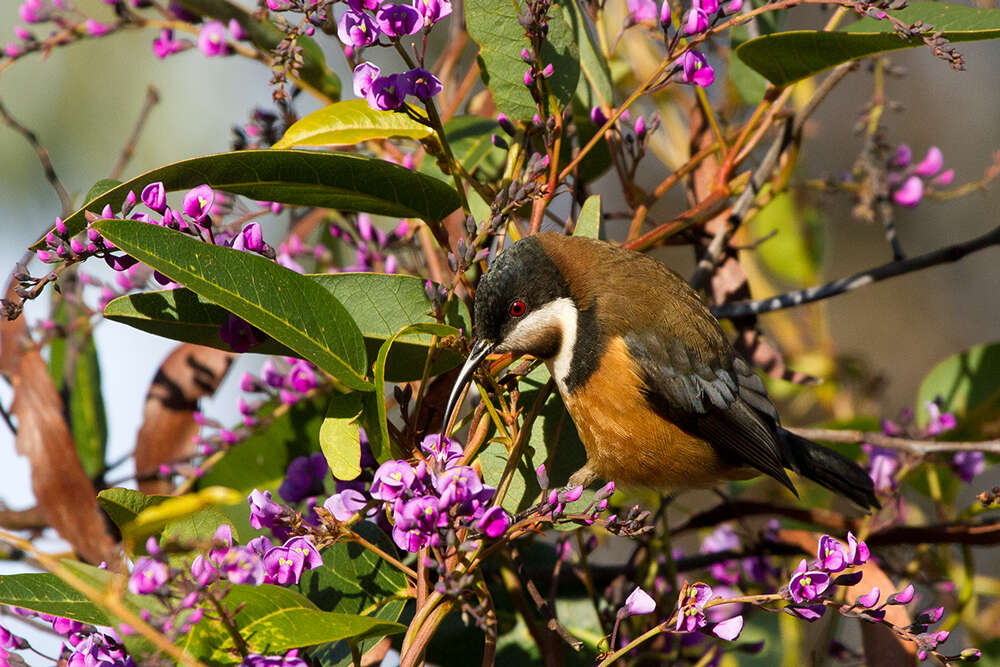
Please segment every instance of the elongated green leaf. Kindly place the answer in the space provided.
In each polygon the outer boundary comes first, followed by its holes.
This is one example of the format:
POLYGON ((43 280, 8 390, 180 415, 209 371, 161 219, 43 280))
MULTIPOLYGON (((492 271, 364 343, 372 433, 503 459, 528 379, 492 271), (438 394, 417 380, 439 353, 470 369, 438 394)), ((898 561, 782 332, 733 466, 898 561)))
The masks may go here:
MULTIPOLYGON (((839 32, 805 31, 790 31, 763 36, 740 45, 736 50, 737 57, 776 85, 786 85, 818 73, 842 63, 878 53, 921 46, 925 43, 919 38, 902 39, 893 33, 890 23, 873 19, 864 19, 839 32)), ((892 14, 908 25, 922 20, 928 27, 927 34, 941 30, 943 37, 952 42, 978 41, 1000 38, 1000 10, 976 8, 940 2, 916 2, 892 14)))
POLYGON ((418 140, 431 135, 432 129, 402 113, 372 109, 365 99, 353 99, 335 103, 308 115, 293 124, 279 141, 273 145, 272 149, 283 149, 301 146, 353 145, 370 140, 400 137, 418 140))
MULTIPOLYGON (((240 609, 234 620, 239 631, 253 652, 266 655, 285 651, 292 648, 308 646, 345 639, 359 639, 371 636, 382 636, 402 632, 406 626, 365 616, 322 611, 306 597, 294 591, 277 586, 265 584, 260 586, 235 585, 223 601, 229 609, 240 609)), ((228 638, 218 649, 219 654, 232 647, 232 639, 228 638)))
POLYGON ((338 480, 354 480, 361 472, 361 464, 360 419, 363 405, 361 397, 357 392, 332 396, 319 433, 320 446, 329 466, 330 473, 338 480))
POLYGON ((595 34, 595 29, 586 13, 581 11, 575 0, 567 0, 560 5, 561 10, 560 15, 561 19, 566 22, 580 55, 581 75, 575 96, 586 109, 602 105, 611 105, 614 100, 614 91, 610 72, 606 60, 601 54, 595 34))
POLYGON ((104 613, 84 596, 54 575, 49 573, 29 574, 0 575, 0 603, 21 607, 35 611, 59 616, 97 625, 108 625, 108 618, 104 613))
POLYGON ((365 378, 366 368, 364 346, 360 331, 339 301, 315 282, 260 256, 202 242, 184 234, 154 225, 131 221, 107 220, 93 225, 119 248, 247 321, 352 388, 366 390, 372 388, 365 378))
MULTIPOLYGON (((424 290, 424 281, 414 276, 366 273, 308 274, 342 304, 359 328, 364 338, 369 362, 373 363, 382 344, 404 326, 415 323, 436 321, 428 314, 433 308, 424 290)), ((219 337, 220 326, 230 317, 227 310, 185 288, 128 295, 111 301, 103 312, 106 318, 158 335, 173 339, 228 350, 232 348, 219 337)), ((387 378, 391 381, 406 381, 422 378, 424 362, 432 336, 412 336, 394 345, 387 364, 387 378)), ((469 315, 464 305, 454 300, 445 315, 447 324, 469 331, 469 315)), ((432 367, 432 374, 438 374, 461 362, 461 356, 442 349, 432 367)), ((268 340, 249 350, 254 353, 285 355, 293 354, 290 349, 273 340, 268 340)))
POLYGON ((1000 414, 1000 342, 975 346, 948 358, 937 364, 924 379, 919 388, 916 409, 919 423, 923 426, 927 424, 928 418, 926 404, 940 397, 942 401, 942 411, 955 413, 958 424, 953 437, 957 439, 981 439, 987 436, 983 432, 984 425, 992 424, 994 428, 1000 414))
MULTIPOLYGON (((497 2, 490 0, 466 0, 465 15, 469 35, 480 47, 479 56, 483 80, 492 92, 498 109, 514 119, 528 120, 536 113, 536 107, 523 79, 527 66, 520 56, 522 49, 531 47, 523 27, 517 22, 518 13, 525 8, 521 1, 497 2)), ((580 74, 579 52, 567 21, 562 19, 562 4, 553 4, 549 10, 548 33, 541 55, 543 65, 553 64, 554 75, 546 81, 558 104, 563 107, 571 100, 576 90, 580 74)))
POLYGON ((101 179, 94 184, 87 193, 85 197, 85 201, 90 201, 100 196, 121 185, 121 181, 114 179, 101 179))
POLYGON ((98 492, 97 501, 118 528, 122 528, 130 523, 144 510, 171 498, 171 496, 161 495, 147 495, 132 489, 116 487, 98 492))
MULTIPOLYGON (((426 323, 409 325, 400 330, 383 344, 378 354, 373 370, 375 385, 375 395, 380 397, 385 395, 385 371, 386 361, 391 348, 398 338, 418 334, 429 334, 434 336, 443 337, 455 335, 459 333, 455 328, 446 325, 426 323)), ((380 444, 384 447, 391 442, 387 428, 385 401, 377 400, 377 415, 380 434, 380 444)), ((382 462, 389 452, 383 451, 376 452, 373 448, 373 454, 378 461, 382 462)))
MULTIPOLYGON (((181 6, 197 14, 218 19, 225 23, 234 18, 247 34, 252 43, 265 52, 273 51, 285 37, 285 33, 269 21, 259 21, 244 7, 230 0, 178 0, 181 6)), ((341 92, 341 81, 328 67, 323 52, 313 39, 306 36, 299 36, 296 42, 302 51, 302 64, 298 74, 301 80, 331 100, 339 100, 341 92)))
MULTIPOLYGON (((535 472, 538 466, 544 463, 548 470, 552 486, 557 487, 566 484, 570 476, 586 463, 586 454, 573 422, 566 411, 558 392, 553 388, 533 425, 528 443, 516 468, 502 504, 504 508, 515 514, 526 509, 539 499, 540 490, 535 472)), ((479 456, 485 483, 497 487, 507 463, 508 455, 504 446, 498 442, 491 442, 479 456)), ((550 378, 544 366, 539 366, 521 381, 520 405, 530 408, 550 378)), ((586 490, 581 498, 569 507, 568 512, 575 511, 590 502, 594 491, 586 490)))
POLYGON ((601 217, 601 195, 590 195, 585 201, 579 213, 574 230, 574 235, 595 239, 599 238, 601 217))
MULTIPOLYGON (((729 57, 727 76, 744 101, 750 104, 758 104, 763 98, 768 86, 768 81, 759 73, 751 68, 739 57, 729 57)), ((730 48, 734 50, 753 37, 775 33, 785 22, 786 12, 775 11, 756 15, 750 22, 734 27, 730 32, 730 48)), ((752 0, 751 7, 755 9, 765 4, 768 0, 752 0)))
MULTIPOLYGON (((118 212, 129 190, 139 193, 147 184, 162 181, 168 191, 186 190, 206 183, 214 188, 258 200, 278 202, 292 205, 317 206, 352 211, 365 211, 389 216, 441 220, 460 205, 457 193, 445 183, 389 162, 355 154, 286 150, 248 150, 198 157, 173 163, 133 178, 89 201, 65 220, 69 234, 76 234, 85 228, 85 211, 100 212, 107 203, 118 212)), ((37 250, 45 243, 43 238, 32 247, 37 250)))

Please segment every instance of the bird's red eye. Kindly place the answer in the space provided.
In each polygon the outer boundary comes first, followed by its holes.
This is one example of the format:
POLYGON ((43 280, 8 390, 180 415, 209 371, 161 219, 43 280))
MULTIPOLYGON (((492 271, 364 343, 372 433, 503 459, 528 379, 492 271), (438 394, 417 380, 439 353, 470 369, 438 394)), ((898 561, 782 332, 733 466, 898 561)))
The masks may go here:
POLYGON ((509 314, 513 317, 520 317, 524 315, 526 311, 526 306, 524 302, 520 300, 516 300, 511 303, 509 307, 509 314))

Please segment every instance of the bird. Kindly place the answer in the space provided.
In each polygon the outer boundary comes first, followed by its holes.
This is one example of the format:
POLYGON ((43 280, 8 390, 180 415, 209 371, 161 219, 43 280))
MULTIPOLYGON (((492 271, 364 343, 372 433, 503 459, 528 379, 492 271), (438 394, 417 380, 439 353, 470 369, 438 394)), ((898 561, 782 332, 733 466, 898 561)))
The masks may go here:
POLYGON ((590 485, 602 478, 623 485, 672 492, 694 488, 710 488, 722 482, 769 475, 798 496, 787 469, 818 483, 863 509, 880 508, 870 476, 856 463, 839 453, 784 429, 761 379, 733 347, 719 323, 696 292, 681 276, 651 257, 598 240, 544 231, 521 239, 498 254, 480 279, 474 298, 471 352, 460 370, 445 409, 444 424, 448 429, 457 400, 483 360, 492 352, 534 356, 545 363, 588 454, 586 464, 570 477, 569 486, 590 485))

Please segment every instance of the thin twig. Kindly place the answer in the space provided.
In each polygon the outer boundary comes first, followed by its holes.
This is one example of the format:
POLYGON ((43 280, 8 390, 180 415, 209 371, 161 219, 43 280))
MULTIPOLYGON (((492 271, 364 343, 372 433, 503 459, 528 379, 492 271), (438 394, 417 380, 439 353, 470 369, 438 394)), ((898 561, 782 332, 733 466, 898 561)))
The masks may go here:
POLYGON ((109 174, 109 178, 114 179, 118 179, 124 170, 125 167, 134 155, 135 148, 150 114, 153 108, 159 101, 159 93, 157 89, 154 85, 149 85, 147 89, 145 100, 136 123, 130 136, 120 154, 117 162, 109 174))
POLYGON ((12 117, 0 100, 0 114, 5 124, 24 136, 36 153, 41 164, 46 178, 59 197, 63 217, 68 216, 73 211, 71 197, 59 179, 54 169, 47 150, 41 145, 35 133, 21 124, 12 117))
POLYGON ((1000 245, 1000 227, 996 227, 992 231, 963 243, 947 246, 920 256, 892 262, 829 283, 759 300, 735 302, 713 307, 712 312, 718 319, 735 319, 797 306, 833 297, 879 281, 938 265, 957 261, 970 254, 991 246, 1000 245))
POLYGON ((584 643, 572 635, 558 620, 554 607, 543 597, 535 584, 528 574, 518 549, 511 546, 509 553, 516 568, 517 574, 523 583, 526 590, 546 622, 546 629, 556 634, 576 651, 580 651, 584 643))
POLYGON ((920 456, 936 453, 950 453, 966 451, 981 451, 991 453, 1000 453, 1000 439, 981 441, 928 441, 888 436, 878 432, 866 432, 855 430, 793 428, 787 429, 807 439, 833 442, 859 444, 866 443, 885 448, 903 451, 920 456))

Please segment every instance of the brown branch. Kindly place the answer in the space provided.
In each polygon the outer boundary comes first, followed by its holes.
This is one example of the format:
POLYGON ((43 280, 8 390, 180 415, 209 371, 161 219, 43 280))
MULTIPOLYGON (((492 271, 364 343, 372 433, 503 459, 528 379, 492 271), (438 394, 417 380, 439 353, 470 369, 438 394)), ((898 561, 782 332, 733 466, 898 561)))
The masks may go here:
POLYGON ((892 262, 822 285, 794 291, 765 299, 735 302, 712 307, 712 312, 718 319, 736 319, 797 306, 833 297, 879 281, 938 265, 957 261, 970 254, 991 246, 1000 245, 1000 227, 996 227, 992 231, 963 243, 947 246, 920 256, 892 262))
POLYGON ((49 527, 42 510, 38 505, 31 508, 23 510, 0 510, 0 527, 5 529, 21 531, 26 530, 40 530, 49 527))
POLYGON ((821 508, 810 508, 781 505, 759 501, 742 500, 723 503, 705 511, 692 516, 683 524, 671 530, 671 534, 675 535, 700 528, 713 526, 726 521, 754 515, 775 515, 785 517, 827 529, 841 534, 858 529, 859 524, 857 520, 849 518, 838 512, 821 508))
POLYGON ((72 211, 72 199, 56 174, 47 150, 41 145, 35 133, 15 120, 0 100, 0 115, 4 123, 23 136, 34 150, 42 166, 46 179, 55 191, 60 200, 62 216, 68 216, 72 211))
POLYGON ((541 594, 538 588, 529 575, 519 551, 511 546, 509 554, 515 566, 517 573, 529 595, 546 622, 546 629, 550 632, 556 634, 578 653, 582 648, 584 643, 572 635, 557 619, 554 605, 550 604, 541 594))
POLYGON ((138 141, 153 108, 159 101, 159 92, 155 86, 149 85, 147 89, 146 96, 144 103, 132 132, 121 152, 117 162, 109 174, 109 178, 118 179, 133 156, 138 141))
POLYGON ((908 544, 945 544, 990 545, 1000 544, 1000 522, 988 523, 961 523, 955 522, 921 526, 892 526, 870 534, 865 541, 872 546, 908 544))
POLYGON ((974 450, 992 453, 1000 453, 1000 439, 980 441, 929 441, 888 436, 877 432, 866 432, 854 430, 793 428, 787 429, 807 439, 831 442, 858 444, 866 443, 881 447, 903 451, 919 456, 936 453, 949 453, 974 450))

